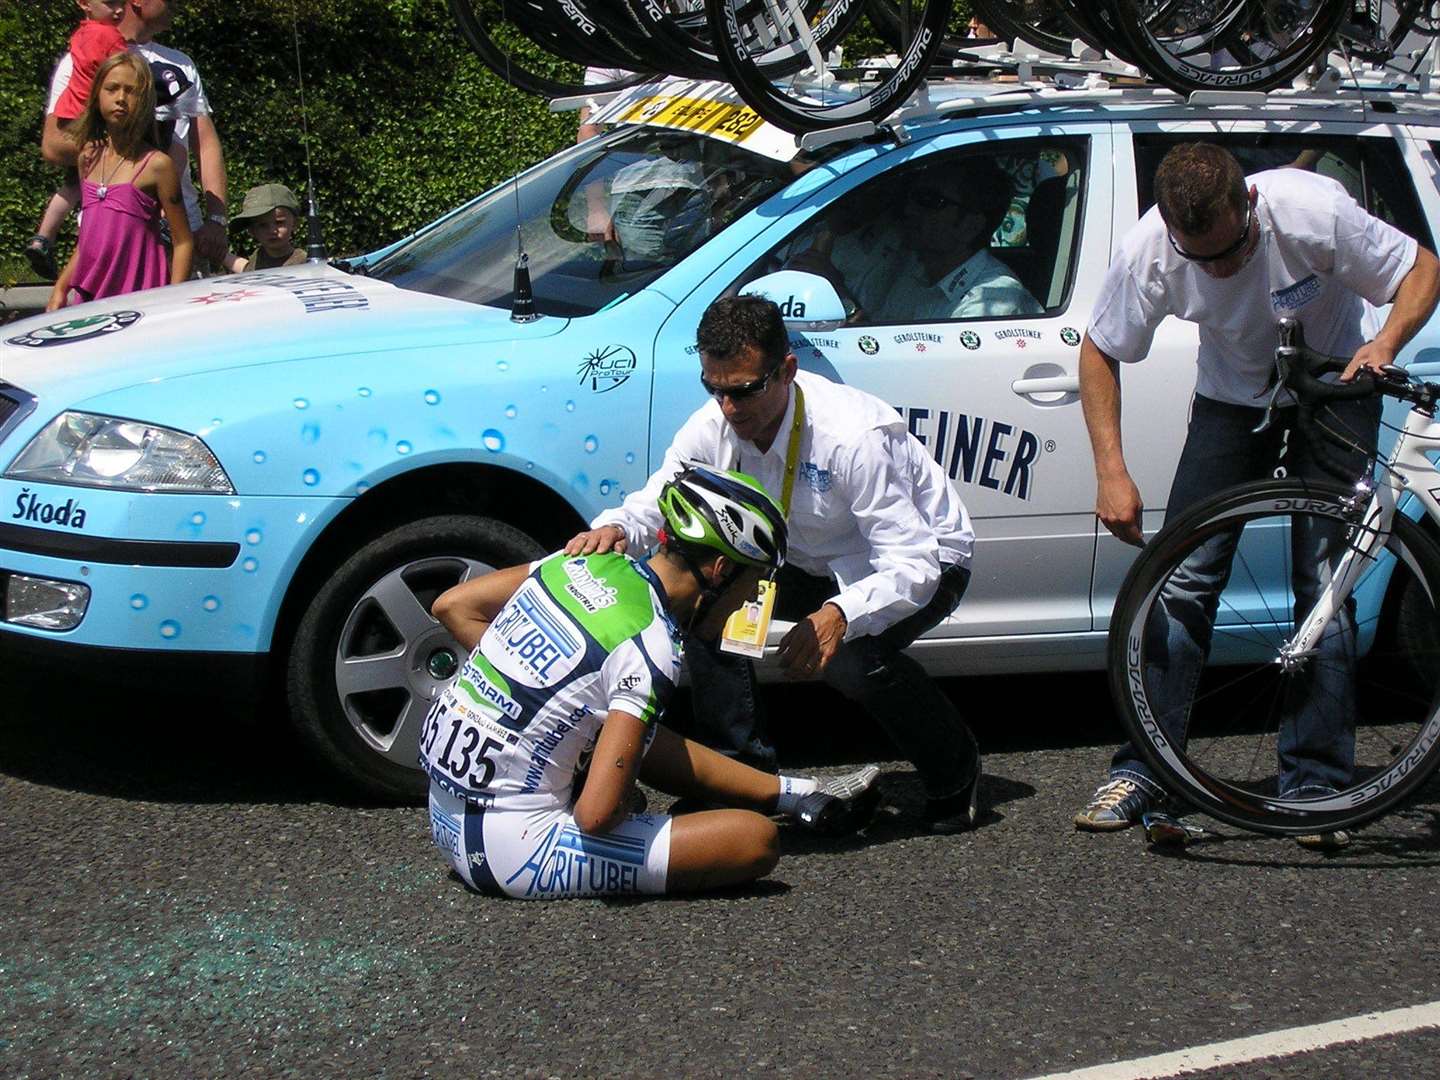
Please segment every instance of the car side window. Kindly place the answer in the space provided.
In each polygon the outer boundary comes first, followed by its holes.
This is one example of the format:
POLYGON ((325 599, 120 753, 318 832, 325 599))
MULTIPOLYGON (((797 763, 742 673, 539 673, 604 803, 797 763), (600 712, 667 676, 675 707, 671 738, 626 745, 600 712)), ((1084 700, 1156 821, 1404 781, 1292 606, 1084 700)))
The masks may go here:
MULTIPOLYGON (((1234 132, 1221 135, 1206 134, 1203 138, 1225 147, 1235 155, 1246 175, 1269 169, 1288 167, 1300 168, 1336 179, 1370 213, 1392 225, 1433 250, 1432 236, 1414 189, 1411 174, 1393 137, 1355 137, 1309 134, 1280 134, 1269 132, 1234 132)), ((1142 214, 1154 204, 1153 175, 1165 153, 1174 145, 1195 140, 1194 134, 1137 134, 1135 142, 1140 210, 1142 214)))
POLYGON ((937 154, 878 176, 838 200, 761 258, 745 279, 780 268, 820 273, 836 285, 847 308, 849 325, 881 325, 1039 315, 1065 306, 1080 238, 1080 214, 1088 156, 1086 139, 1058 138, 1022 140, 937 154))

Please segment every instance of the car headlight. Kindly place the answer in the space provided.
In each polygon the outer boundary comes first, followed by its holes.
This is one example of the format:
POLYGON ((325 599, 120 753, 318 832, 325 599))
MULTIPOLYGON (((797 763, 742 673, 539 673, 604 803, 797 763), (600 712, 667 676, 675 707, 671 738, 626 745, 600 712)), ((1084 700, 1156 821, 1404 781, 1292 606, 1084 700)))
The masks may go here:
POLYGON ((5 474, 6 478, 48 483, 127 490, 190 492, 234 494, 233 486, 212 452, 197 436, 151 424, 86 413, 67 411, 58 416, 30 441, 5 474))

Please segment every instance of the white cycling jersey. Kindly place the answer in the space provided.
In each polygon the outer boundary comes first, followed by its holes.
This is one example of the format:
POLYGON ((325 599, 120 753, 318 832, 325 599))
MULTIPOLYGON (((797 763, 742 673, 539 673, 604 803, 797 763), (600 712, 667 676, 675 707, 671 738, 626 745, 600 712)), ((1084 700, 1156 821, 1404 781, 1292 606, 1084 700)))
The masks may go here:
POLYGON ((593 746, 609 710, 624 711, 653 726, 674 691, 682 657, 679 632, 665 611, 663 586, 648 567, 624 555, 610 553, 573 557, 555 554, 532 565, 531 573, 494 619, 457 677, 435 700, 420 738, 420 764, 439 788, 461 799, 495 810, 534 810, 568 805, 579 761, 593 746))

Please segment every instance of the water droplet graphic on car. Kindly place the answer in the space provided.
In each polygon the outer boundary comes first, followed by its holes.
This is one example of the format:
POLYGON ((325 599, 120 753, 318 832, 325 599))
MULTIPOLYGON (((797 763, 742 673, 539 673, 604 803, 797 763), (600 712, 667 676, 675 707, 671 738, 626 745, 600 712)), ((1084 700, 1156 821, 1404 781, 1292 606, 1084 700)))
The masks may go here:
POLYGON ((611 481, 603 479, 599 485, 599 493, 602 495, 607 495, 611 492, 612 485, 611 481))
POLYGON ((308 486, 315 486, 319 483, 320 477, 320 473, 316 470, 312 468, 304 471, 302 475, 303 482, 308 486))
POLYGON ((498 370, 502 372, 508 371, 510 366, 508 362, 504 360, 499 360, 496 365, 498 370))
POLYGON ((372 392, 371 388, 362 386, 358 388, 357 394, 363 398, 367 398, 371 396, 372 392))
POLYGON ((221 602, 218 597, 212 595, 204 598, 202 602, 203 609, 208 612, 216 612, 221 606, 221 602))
POLYGON ((362 481, 356 483, 355 487, 357 495, 363 494, 370 489, 370 484, 362 481))
POLYGON ((627 452, 624 457, 624 461, 628 464, 633 464, 636 460, 636 455, 632 452, 627 452))
POLYGON ((397 453, 403 455, 409 454, 413 448, 411 443, 406 440, 398 440, 395 447, 397 453))
POLYGON ((130 599, 130 606, 137 611, 145 609, 148 605, 148 598, 143 594, 136 593, 130 599))
POLYGON ((176 638, 180 635, 181 629, 180 624, 173 620, 166 620, 161 623, 159 627, 159 632, 161 636, 167 639, 172 639, 176 638))
POLYGON ((423 396, 426 403, 433 406, 439 404, 441 400, 441 395, 435 390, 431 389, 425 391, 423 396))
POLYGON ((378 428, 371 428, 367 434, 367 439, 370 444, 377 447, 382 447, 388 444, 388 433, 386 429, 378 428))
POLYGON ((253 453, 253 459, 256 464, 263 464, 267 459, 267 455, 264 451, 258 450, 253 453))
POLYGON ((518 411, 517 407, 513 404, 506 406, 504 414, 507 418, 512 419, 516 418, 518 411))
POLYGON ((202 512, 197 511, 191 515, 190 523, 195 526, 201 526, 205 524, 206 520, 206 515, 202 512))
POLYGON ((575 401, 571 400, 567 400, 565 403, 565 410, 568 412, 574 412, 576 407, 575 401))
POLYGON ((588 436, 584 439, 583 446, 586 453, 595 453, 598 448, 598 438, 593 434, 588 436))
POLYGON ((246 558, 241 564, 242 570, 248 573, 254 573, 258 567, 258 561, 253 558, 246 558))
POLYGON ((258 545, 262 539, 262 532, 258 529, 251 529, 245 535, 245 539, 246 543, 252 546, 258 545))
POLYGON ((298 410, 304 410, 308 408, 310 403, 307 398, 298 397, 293 400, 293 406, 298 410))
POLYGON ((482 443, 486 449, 492 452, 499 452, 503 450, 505 446, 505 439, 502 433, 498 429, 491 428, 485 430, 482 434, 482 443))
POLYGON ((320 436, 320 426, 312 423, 303 425, 301 431, 301 436, 302 442, 312 445, 317 442, 320 436))

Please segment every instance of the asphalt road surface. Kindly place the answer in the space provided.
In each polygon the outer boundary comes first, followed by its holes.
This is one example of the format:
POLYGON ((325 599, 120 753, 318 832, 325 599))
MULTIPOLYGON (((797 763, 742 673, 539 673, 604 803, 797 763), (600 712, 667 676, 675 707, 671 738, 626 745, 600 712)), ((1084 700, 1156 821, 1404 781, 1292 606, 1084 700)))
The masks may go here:
MULTIPOLYGON (((1100 777, 1113 736, 1104 681, 1097 676, 955 680, 945 685, 973 721, 986 756, 983 827, 960 837, 928 837, 914 823, 920 791, 906 762, 886 764, 887 806, 864 836, 835 845, 784 828, 782 862, 771 878, 748 890, 696 900, 536 903, 495 901, 468 894, 433 851, 423 810, 357 803, 324 777, 265 719, 227 713, 223 686, 212 701, 123 694, 87 684, 33 685, 14 671, 0 678, 0 1074, 7 1077, 208 1076, 907 1076, 1021 1078, 1119 1062, 1439 1000, 1440 785, 1332 857, 1221 827, 1180 856, 1148 852, 1137 830, 1105 837, 1075 833, 1069 819, 1100 777)), ((1210 1069, 1201 1077, 1425 1077, 1440 1073, 1440 1034, 1434 1028, 1210 1069)), ((829 769, 894 753, 826 690, 804 687, 770 691, 786 767, 829 769)))

